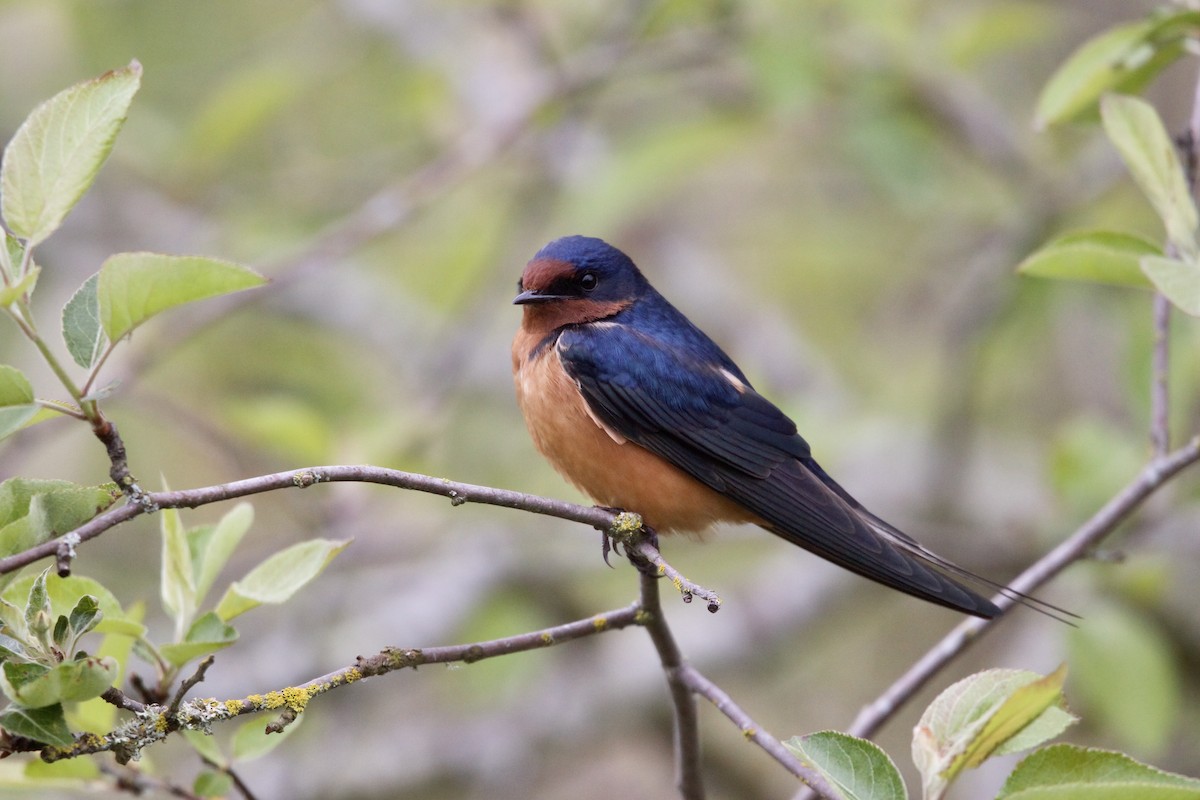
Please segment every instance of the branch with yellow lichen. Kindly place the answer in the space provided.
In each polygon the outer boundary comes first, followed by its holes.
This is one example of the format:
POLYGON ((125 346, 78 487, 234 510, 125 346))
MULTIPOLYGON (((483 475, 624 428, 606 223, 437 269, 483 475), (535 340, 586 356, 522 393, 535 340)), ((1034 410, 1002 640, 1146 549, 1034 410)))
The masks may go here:
MULTIPOLYGON (((182 693, 200 681, 213 660, 210 655, 181 687, 169 706, 142 703, 112 687, 101 696, 110 704, 133 713, 133 718, 107 734, 80 733, 70 747, 47 747, 30 743, 29 750, 40 750, 42 760, 50 762, 110 751, 122 765, 137 757, 144 748, 184 729, 211 733, 213 724, 266 710, 279 713, 266 727, 267 733, 280 733, 301 715, 313 699, 328 692, 373 677, 430 664, 470 663, 510 654, 539 649, 631 626, 645 627, 656 648, 675 704, 677 782, 682 798, 704 797, 695 695, 703 696, 743 729, 746 737, 824 797, 836 796, 821 775, 789 754, 779 741, 763 730, 719 688, 684 661, 662 612, 656 575, 642 572, 639 600, 631 605, 560 625, 494 640, 428 648, 385 648, 371 657, 358 657, 354 663, 298 685, 232 699, 200 698, 182 701, 182 693)), ((640 548, 641 540, 625 541, 625 547, 640 548)), ((630 525, 636 515, 624 519, 630 525)))
MULTIPOLYGON (((111 750, 121 764, 137 757, 143 748, 165 738, 171 733, 186 729, 210 733, 214 723, 262 711, 278 711, 280 715, 267 726, 268 732, 280 732, 303 712, 312 699, 334 689, 356 683, 364 679, 428 664, 471 663, 499 656, 542 648, 647 622, 641 601, 629 606, 564 624, 500 639, 466 644, 423 648, 385 648, 373 656, 357 658, 354 663, 304 683, 241 698, 222 700, 211 698, 183 700, 170 706, 140 703, 114 688, 106 691, 102 698, 115 706, 133 712, 133 718, 107 734, 80 734, 70 747, 37 747, 43 760, 50 762, 111 750)), ((206 663, 196 673, 202 677, 206 663)))

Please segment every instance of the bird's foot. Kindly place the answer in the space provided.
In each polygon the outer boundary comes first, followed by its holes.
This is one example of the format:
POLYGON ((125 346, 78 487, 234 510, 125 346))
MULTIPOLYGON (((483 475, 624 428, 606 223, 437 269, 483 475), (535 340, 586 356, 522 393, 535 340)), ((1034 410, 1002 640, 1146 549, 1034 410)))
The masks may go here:
POLYGON ((608 554, 615 552, 619 555, 624 555, 640 571, 649 575, 659 575, 657 568, 642 556, 631 549, 631 545, 643 540, 658 548, 658 538, 653 529, 645 525, 640 515, 615 508, 598 506, 604 510, 616 515, 611 527, 602 531, 602 557, 607 566, 612 567, 608 554))

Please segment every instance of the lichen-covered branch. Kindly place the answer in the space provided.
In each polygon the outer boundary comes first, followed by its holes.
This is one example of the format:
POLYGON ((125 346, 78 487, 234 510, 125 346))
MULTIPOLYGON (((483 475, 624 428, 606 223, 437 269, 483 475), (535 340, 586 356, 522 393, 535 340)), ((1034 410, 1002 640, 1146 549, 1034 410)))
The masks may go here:
MULTIPOLYGON (((490 658, 553 646, 565 642, 645 623, 642 605, 638 602, 629 606, 561 625, 494 640, 466 644, 425 648, 387 648, 370 657, 360 657, 352 664, 301 684, 235 699, 219 700, 212 698, 193 699, 179 702, 175 711, 165 706, 141 704, 113 688, 104 693, 104 700, 134 713, 133 719, 105 735, 79 734, 71 747, 41 747, 41 759, 50 762, 111 750, 121 764, 136 758, 143 748, 183 728, 210 732, 213 723, 261 711, 279 712, 277 718, 267 725, 268 731, 279 732, 302 713, 312 699, 327 692, 372 677, 427 664, 463 663, 468 664, 490 658)), ((203 676, 204 665, 196 673, 197 678, 203 676)))

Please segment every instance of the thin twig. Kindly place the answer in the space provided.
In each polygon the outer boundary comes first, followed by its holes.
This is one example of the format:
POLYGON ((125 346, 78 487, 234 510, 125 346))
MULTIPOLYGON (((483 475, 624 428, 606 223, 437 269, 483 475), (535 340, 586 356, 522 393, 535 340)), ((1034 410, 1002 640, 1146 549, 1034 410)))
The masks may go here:
POLYGON ((101 698, 112 705, 134 713, 143 713, 147 708, 146 704, 133 699, 120 690, 115 687, 111 687, 101 694, 101 698))
POLYGON ((1162 293, 1155 293, 1153 301, 1154 333, 1155 331, 1152 364, 1151 407, 1151 440, 1154 456, 1160 458, 1166 455, 1170 448, 1169 404, 1169 350, 1171 303, 1162 293))
POLYGON ((665 619, 658 589, 659 577, 639 571, 641 604, 644 614, 643 623, 654 645, 667 680, 674 708, 674 744, 676 768, 676 785, 683 800, 704 800, 705 792, 703 781, 697 706, 693 694, 681 677, 681 671, 684 667, 683 656, 665 619))
POLYGON ((141 796, 148 793, 164 792, 174 797, 185 798, 185 800, 203 800, 200 796, 183 787, 160 778, 148 775, 132 767, 119 767, 106 763, 100 762, 99 767, 100 772, 112 778, 116 789, 137 796, 141 796))
POLYGON ((198 684, 203 681, 206 673, 214 661, 214 656, 210 654, 203 659, 198 665, 191 676, 181 682, 167 709, 167 717, 173 717, 177 712, 187 693, 198 684))
POLYGON ((834 791, 823 776, 800 761, 777 739, 760 726, 717 685, 693 667, 685 664, 680 670, 680 678, 691 691, 704 697, 736 725, 746 738, 759 746, 786 769, 807 784, 807 788, 816 792, 819 796, 834 799, 842 796, 834 791))
POLYGON ((685 603, 690 603, 696 595, 707 602, 707 610, 713 613, 718 611, 722 602, 719 596, 713 591, 690 581, 664 560, 661 554, 651 541, 646 538, 629 545, 634 553, 648 561, 658 570, 658 574, 665 577, 670 581, 685 603))

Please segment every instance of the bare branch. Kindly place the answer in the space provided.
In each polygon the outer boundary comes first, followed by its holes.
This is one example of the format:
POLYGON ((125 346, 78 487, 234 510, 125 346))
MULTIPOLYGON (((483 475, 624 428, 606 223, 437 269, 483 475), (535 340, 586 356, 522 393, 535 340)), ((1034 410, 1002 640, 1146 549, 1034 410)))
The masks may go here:
POLYGON ((1160 458, 1168 454, 1170 445, 1169 406, 1169 338, 1171 311, 1171 303, 1162 293, 1155 293, 1153 303, 1154 329, 1155 333, 1153 352, 1151 396, 1151 442, 1155 457, 1160 458))
POLYGON ((695 699, 687 684, 682 679, 680 673, 684 666, 682 654, 664 617, 659 595, 657 575, 640 572, 640 594, 644 625, 655 647, 665 674, 674 707, 674 744, 676 768, 676 785, 683 800, 703 800, 705 793, 702 776, 698 717, 695 699))
MULTIPOLYGON (((1182 470, 1200 459, 1200 436, 1185 446, 1146 465, 1139 475, 1060 545, 1025 570, 1009 586, 1017 592, 1029 594, 1058 574, 1069 565, 1085 557, 1092 548, 1125 520, 1153 493, 1182 470)), ((863 709, 848 732, 858 737, 869 737, 951 660, 994 626, 1000 618, 989 620, 974 618, 961 622, 878 698, 863 709)), ((1003 611, 1017 603, 1012 596, 999 595, 992 599, 1003 611)))
POLYGON ((8 573, 44 558, 55 556, 68 536, 77 545, 95 537, 154 508, 190 508, 266 492, 292 488, 307 488, 318 484, 336 482, 367 482, 441 495, 450 498, 454 505, 472 502, 523 510, 586 524, 601 530, 607 530, 612 526, 617 515, 610 511, 513 491, 451 481, 435 477, 366 465, 339 465, 302 468, 196 489, 143 493, 144 502, 126 504, 110 509, 65 535, 0 560, 0 574, 8 573))
POLYGON ((707 601, 707 610, 714 613, 719 610, 721 603, 720 597, 713 591, 690 581, 664 560, 661 554, 651 541, 645 537, 638 541, 631 544, 632 552, 652 564, 657 570, 659 575, 667 578, 681 595, 684 603, 690 603, 695 595, 707 601))
POLYGON ((179 785, 163 779, 148 775, 136 769, 127 766, 119 767, 106 763, 101 762, 98 766, 101 773, 106 775, 113 780, 116 789, 123 791, 135 796, 141 796, 148 793, 163 792, 173 797, 184 798, 188 800, 203 800, 200 796, 179 785))
POLYGON ((708 699, 716 708, 736 725, 746 738, 759 746, 786 769, 805 783, 808 790, 815 791, 819 796, 833 799, 841 797, 829 784, 823 776, 797 759, 783 744, 760 726, 718 686, 697 670, 689 665, 683 665, 680 671, 680 679, 694 692, 708 699))

